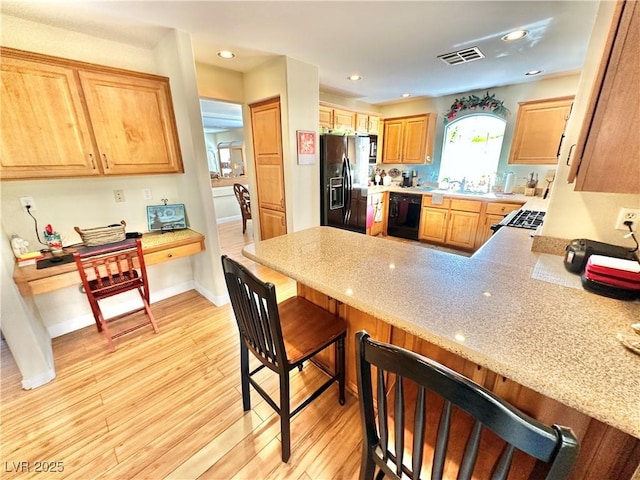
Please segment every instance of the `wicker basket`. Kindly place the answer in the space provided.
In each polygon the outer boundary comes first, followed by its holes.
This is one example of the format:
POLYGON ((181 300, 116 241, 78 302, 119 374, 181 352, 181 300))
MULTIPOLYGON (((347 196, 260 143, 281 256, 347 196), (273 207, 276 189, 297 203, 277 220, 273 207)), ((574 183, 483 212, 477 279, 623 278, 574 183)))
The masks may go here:
POLYGON ((124 220, 122 220, 119 225, 115 225, 104 227, 99 227, 86 229, 82 229, 78 227, 74 227, 75 231, 79 234, 85 246, 95 246, 122 241, 126 239, 125 230, 126 224, 124 220))

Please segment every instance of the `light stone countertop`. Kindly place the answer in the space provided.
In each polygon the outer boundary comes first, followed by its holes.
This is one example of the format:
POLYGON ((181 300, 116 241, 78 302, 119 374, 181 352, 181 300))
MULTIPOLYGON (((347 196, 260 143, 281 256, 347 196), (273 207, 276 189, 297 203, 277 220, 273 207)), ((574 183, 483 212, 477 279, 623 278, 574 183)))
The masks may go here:
MULTIPOLYGON (((243 252, 245 256, 284 274, 297 281, 461 356, 633 436, 640 438, 640 357, 624 348, 615 337, 617 332, 632 334, 629 324, 640 320, 640 301, 628 302, 606 298, 586 291, 532 278, 532 272, 541 255, 531 251, 531 230, 505 227, 499 230, 490 241, 470 258, 412 244, 325 227, 316 227, 245 246, 243 252)), ((560 256, 553 256, 559 263, 564 259, 560 256)))

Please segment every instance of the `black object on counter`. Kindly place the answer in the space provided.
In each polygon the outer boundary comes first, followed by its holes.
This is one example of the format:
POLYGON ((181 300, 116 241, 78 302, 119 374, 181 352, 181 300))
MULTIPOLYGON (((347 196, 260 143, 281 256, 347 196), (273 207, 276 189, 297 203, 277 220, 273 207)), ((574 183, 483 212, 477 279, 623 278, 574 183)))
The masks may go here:
POLYGON ((632 260, 636 260, 634 253, 627 248, 620 246, 605 243, 587 239, 574 239, 565 249, 566 251, 564 261, 565 268, 571 272, 581 274, 584 270, 590 256, 594 254, 623 259, 632 260))
POLYGON ((67 254, 65 255, 42 259, 37 261, 36 266, 37 269, 42 269, 66 264, 74 262, 73 254, 67 254))

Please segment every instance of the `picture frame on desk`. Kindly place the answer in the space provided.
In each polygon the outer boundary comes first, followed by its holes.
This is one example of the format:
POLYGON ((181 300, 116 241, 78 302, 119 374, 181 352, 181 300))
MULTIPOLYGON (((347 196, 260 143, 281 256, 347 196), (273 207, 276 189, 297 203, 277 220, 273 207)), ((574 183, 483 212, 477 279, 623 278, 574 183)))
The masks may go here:
POLYGON ((183 229, 187 229, 186 210, 184 204, 167 204, 165 205, 153 205, 147 206, 147 220, 149 232, 160 231, 170 231, 183 229))

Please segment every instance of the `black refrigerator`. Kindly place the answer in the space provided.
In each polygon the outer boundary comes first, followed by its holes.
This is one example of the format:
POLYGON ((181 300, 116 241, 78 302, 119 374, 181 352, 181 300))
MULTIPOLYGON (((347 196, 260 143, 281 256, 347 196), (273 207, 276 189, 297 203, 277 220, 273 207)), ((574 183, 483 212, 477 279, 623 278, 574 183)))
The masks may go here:
POLYGON ((370 140, 368 136, 345 136, 326 134, 320 136, 320 167, 321 189, 321 225, 330 226, 362 233, 366 233, 367 213, 367 198, 370 140))

